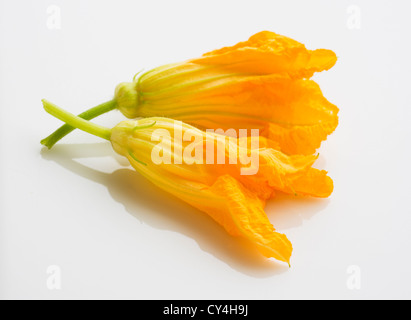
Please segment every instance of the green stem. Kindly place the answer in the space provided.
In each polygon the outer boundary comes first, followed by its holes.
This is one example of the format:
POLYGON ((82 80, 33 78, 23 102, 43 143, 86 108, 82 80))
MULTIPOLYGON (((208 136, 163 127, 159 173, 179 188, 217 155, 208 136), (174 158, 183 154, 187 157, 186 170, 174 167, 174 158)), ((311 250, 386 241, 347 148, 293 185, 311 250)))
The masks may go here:
MULTIPOLYGON (((107 102, 103 103, 84 112, 77 116, 85 120, 91 120, 101 115, 113 110, 117 107, 117 103, 115 99, 114 99, 107 102)), ((67 124, 65 124, 49 136, 41 141, 41 144, 45 146, 50 149, 59 141, 74 130, 75 128, 67 124)))
POLYGON ((60 108, 54 104, 44 99, 42 100, 45 111, 57 118, 61 120, 73 128, 77 128, 91 134, 110 141, 111 133, 111 129, 92 123, 86 120, 72 114, 60 108))

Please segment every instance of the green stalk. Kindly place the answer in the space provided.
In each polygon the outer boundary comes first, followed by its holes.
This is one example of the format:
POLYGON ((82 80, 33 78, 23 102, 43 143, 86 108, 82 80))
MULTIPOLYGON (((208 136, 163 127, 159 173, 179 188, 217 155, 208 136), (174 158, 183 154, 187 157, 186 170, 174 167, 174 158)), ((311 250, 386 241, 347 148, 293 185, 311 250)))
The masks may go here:
POLYGON ((64 122, 68 125, 74 128, 77 128, 93 135, 97 136, 106 140, 110 140, 111 134, 111 129, 92 123, 84 119, 74 115, 60 108, 56 105, 44 99, 42 100, 45 111, 55 117, 64 122))
MULTIPOLYGON (((101 115, 113 110, 117 107, 117 103, 115 99, 114 99, 107 102, 103 103, 84 112, 77 116, 85 120, 91 120, 101 115)), ((74 130, 76 129, 68 124, 65 124, 49 136, 41 141, 41 144, 45 146, 50 149, 59 141, 74 130)), ((45 100, 43 100, 43 103, 51 104, 45 100)))

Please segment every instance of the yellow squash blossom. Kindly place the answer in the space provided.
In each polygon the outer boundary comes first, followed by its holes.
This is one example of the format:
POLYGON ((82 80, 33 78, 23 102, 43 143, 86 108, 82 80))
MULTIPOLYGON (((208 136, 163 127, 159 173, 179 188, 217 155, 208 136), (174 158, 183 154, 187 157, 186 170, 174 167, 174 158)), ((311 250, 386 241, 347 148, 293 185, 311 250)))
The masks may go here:
MULTIPOLYGON (((177 119, 202 128, 260 129, 262 135, 277 145, 279 149, 288 154, 313 154, 327 136, 334 131, 338 124, 338 108, 327 100, 316 83, 309 79, 314 73, 330 69, 338 61, 335 53, 326 49, 309 50, 302 44, 289 38, 270 32, 265 31, 256 34, 246 41, 236 45, 207 53, 199 58, 159 67, 135 77, 133 82, 123 83, 117 86, 113 100, 80 116, 88 119, 117 107, 127 118, 160 116, 177 119)), ((49 148, 71 129, 67 127, 42 142, 49 148)))
POLYGON ((111 130, 92 124, 61 109, 47 101, 43 101, 46 111, 70 125, 111 141, 115 151, 127 158, 135 169, 154 184, 211 216, 216 221, 225 228, 230 235, 243 237, 254 243, 257 249, 265 256, 289 263, 292 251, 292 245, 285 235, 277 233, 264 212, 264 203, 278 191, 324 197, 330 196, 333 188, 332 181, 325 172, 312 168, 316 156, 288 156, 276 150, 259 146, 259 137, 247 137, 237 138, 224 136, 213 132, 205 132, 187 124, 167 118, 150 118, 124 121, 111 130), (246 170, 253 170, 252 166, 258 169, 247 175, 246 170), (250 161, 252 157, 257 157, 257 162, 250 161))

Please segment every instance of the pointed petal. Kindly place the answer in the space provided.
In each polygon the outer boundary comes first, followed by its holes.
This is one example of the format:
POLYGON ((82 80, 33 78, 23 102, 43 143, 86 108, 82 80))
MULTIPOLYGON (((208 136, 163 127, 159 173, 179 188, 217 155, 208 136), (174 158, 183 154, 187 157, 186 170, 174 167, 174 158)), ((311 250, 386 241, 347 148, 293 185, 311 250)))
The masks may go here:
POLYGON ((271 257, 289 264, 292 251, 292 245, 285 235, 275 232, 274 228, 268 219, 263 209, 265 203, 248 190, 236 180, 229 175, 219 177, 219 178, 210 190, 217 195, 223 194, 227 200, 224 210, 228 212, 222 220, 220 216, 213 211, 208 213, 221 223, 229 233, 236 236, 242 236, 253 242, 264 256, 271 257))

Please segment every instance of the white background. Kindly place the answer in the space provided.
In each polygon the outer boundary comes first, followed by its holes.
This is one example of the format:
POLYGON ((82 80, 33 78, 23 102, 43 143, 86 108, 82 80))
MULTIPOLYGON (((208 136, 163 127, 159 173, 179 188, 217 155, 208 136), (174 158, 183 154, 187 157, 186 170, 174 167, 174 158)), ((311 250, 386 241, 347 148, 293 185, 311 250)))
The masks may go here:
MULTIPOLYGON (((411 298, 411 269, 410 141, 411 93, 410 1, 389 1, 257 1, 124 1, 0 0, 0 298, 72 299, 76 298, 179 299, 244 299, 329 298, 334 299, 411 298), (280 198, 269 202, 266 212, 276 228, 287 235, 294 245, 292 268, 260 257, 244 242, 230 237, 208 217, 157 189, 129 168, 124 160, 114 154, 109 144, 80 132, 71 135, 52 151, 42 150, 39 141, 61 124, 42 110, 41 99, 46 98, 75 113, 112 98, 116 84, 129 80, 140 70, 199 56, 204 52, 242 41, 261 30, 269 30, 297 39, 312 49, 325 48, 335 50, 340 60, 330 71, 315 76, 328 99, 340 108, 340 126, 321 148, 317 167, 327 169, 335 184, 334 194, 327 200, 280 198), (47 286, 47 268, 53 265, 61 267, 62 290, 49 290, 47 286), (61 30, 49 30, 47 9, 51 4, 61 7, 61 30), (357 266, 361 272, 361 290, 351 290, 347 284, 349 266, 357 266), (361 9, 361 29, 349 29, 350 14, 347 10, 352 4, 361 9)), ((111 127, 124 118, 118 111, 97 121, 111 127)))

